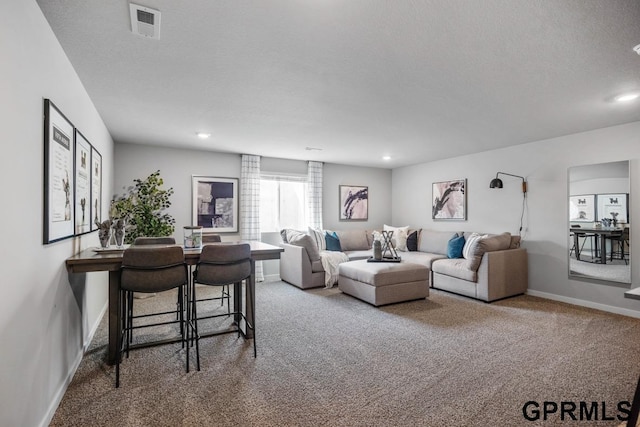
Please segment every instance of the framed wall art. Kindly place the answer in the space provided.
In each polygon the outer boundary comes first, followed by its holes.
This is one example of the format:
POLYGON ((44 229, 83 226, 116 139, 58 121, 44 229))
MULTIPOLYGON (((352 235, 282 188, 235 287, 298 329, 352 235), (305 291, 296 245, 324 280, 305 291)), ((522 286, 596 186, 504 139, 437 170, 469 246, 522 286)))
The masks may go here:
POLYGON ((350 221, 363 221, 368 219, 368 186, 339 185, 339 205, 340 207, 339 220, 350 221))
POLYGON ((91 230, 91 151, 91 145, 79 131, 75 128, 75 166, 74 175, 75 189, 74 193, 75 201, 75 235, 85 234, 91 230))
POLYGON ((91 217, 90 226, 91 231, 97 230, 99 228, 97 223, 102 222, 101 209, 102 174, 102 158, 100 153, 96 149, 92 147, 91 154, 91 202, 90 213, 91 217))
POLYGON ((74 177, 74 155, 75 147, 73 139, 74 133, 74 126, 49 99, 44 99, 44 214, 43 243, 47 244, 67 238, 74 235, 74 215, 75 207, 73 192, 75 188, 74 177))
POLYGON ((596 213, 595 196, 594 194, 588 194, 584 195, 574 195, 569 197, 569 222, 592 222, 596 221, 595 217, 596 213))
POLYGON ((603 219, 611 219, 615 218, 617 222, 628 223, 628 194, 624 193, 620 193, 616 194, 597 194, 597 217, 596 221, 600 221, 603 219))
POLYGON ((448 181, 436 182, 432 184, 432 219, 437 220, 467 220, 466 199, 466 179, 457 179, 448 181))
POLYGON ((224 178, 201 176, 192 176, 192 225, 202 226, 204 232, 213 232, 217 233, 232 232, 238 232, 238 178, 224 178))

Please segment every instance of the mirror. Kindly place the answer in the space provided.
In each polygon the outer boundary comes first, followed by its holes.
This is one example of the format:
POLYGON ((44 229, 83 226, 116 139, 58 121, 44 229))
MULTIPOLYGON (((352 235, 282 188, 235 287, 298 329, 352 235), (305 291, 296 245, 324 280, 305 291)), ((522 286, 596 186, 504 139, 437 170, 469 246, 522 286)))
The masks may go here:
POLYGON ((613 162, 571 167, 568 172, 569 208, 568 252, 569 256, 569 277, 576 279, 590 279, 600 281, 629 284, 631 280, 631 263, 629 254, 631 246, 629 228, 629 202, 630 186, 628 161, 613 162))

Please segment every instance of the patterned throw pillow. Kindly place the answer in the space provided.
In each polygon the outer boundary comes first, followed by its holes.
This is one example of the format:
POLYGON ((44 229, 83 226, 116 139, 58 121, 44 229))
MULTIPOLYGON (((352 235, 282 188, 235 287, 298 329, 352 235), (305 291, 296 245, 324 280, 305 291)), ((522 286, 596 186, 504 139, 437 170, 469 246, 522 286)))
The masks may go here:
POLYGON ((395 227, 386 225, 382 226, 384 231, 393 231, 393 235, 391 241, 396 250, 403 251, 407 251, 407 242, 408 232, 409 226, 401 227, 395 227))
POLYGON ((467 238, 463 248, 463 258, 469 260, 473 258, 475 251, 476 246, 478 241, 484 237, 487 237, 487 235, 482 235, 474 232, 467 238))

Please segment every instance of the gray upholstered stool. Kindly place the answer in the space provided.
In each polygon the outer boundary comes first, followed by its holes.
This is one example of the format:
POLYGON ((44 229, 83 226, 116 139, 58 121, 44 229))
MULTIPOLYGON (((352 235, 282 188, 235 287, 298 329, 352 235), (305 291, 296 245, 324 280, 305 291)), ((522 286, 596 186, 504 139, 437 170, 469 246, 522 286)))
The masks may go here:
POLYGON ((404 262, 397 263, 387 262, 368 262, 364 259, 340 264, 338 286, 342 292, 365 301, 375 306, 425 298, 429 295, 429 269, 425 266, 419 264, 404 262))

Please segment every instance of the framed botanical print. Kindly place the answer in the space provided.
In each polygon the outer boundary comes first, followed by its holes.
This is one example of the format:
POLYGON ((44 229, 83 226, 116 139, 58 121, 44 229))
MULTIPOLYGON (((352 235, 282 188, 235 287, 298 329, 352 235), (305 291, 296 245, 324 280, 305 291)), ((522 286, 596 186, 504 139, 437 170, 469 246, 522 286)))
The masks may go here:
POLYGON ((75 187, 74 166, 74 126, 49 99, 44 99, 44 214, 43 243, 47 244, 67 238, 74 235, 74 215, 75 207, 73 191, 75 187))
POLYGON ((192 225, 203 226, 203 232, 225 233, 223 232, 238 232, 238 178, 223 178, 203 176, 192 176, 192 225))
POLYGON ((588 222, 592 223, 597 220, 595 218, 596 213, 595 196, 594 194, 587 194, 583 195, 574 195, 569 197, 569 222, 588 222))
POLYGON ((75 235, 85 234, 91 230, 91 163, 91 145, 82 134, 75 128, 75 167, 74 172, 75 192, 75 235))
POLYGON ((437 220, 467 220, 466 203, 466 179, 457 179, 448 181, 436 182, 432 184, 432 219, 437 220))
POLYGON ((340 209, 339 216, 339 220, 349 221, 368 220, 368 186, 339 185, 339 203, 340 209))
POLYGON ((100 153, 96 149, 92 147, 91 154, 91 205, 90 214, 92 219, 90 226, 92 231, 99 229, 98 223, 102 222, 101 209, 102 209, 101 202, 102 178, 102 158, 100 153))
POLYGON ((614 219, 615 217, 616 222, 628 223, 628 194, 624 193, 619 193, 617 194, 597 194, 597 221, 601 221, 603 219, 614 219))

